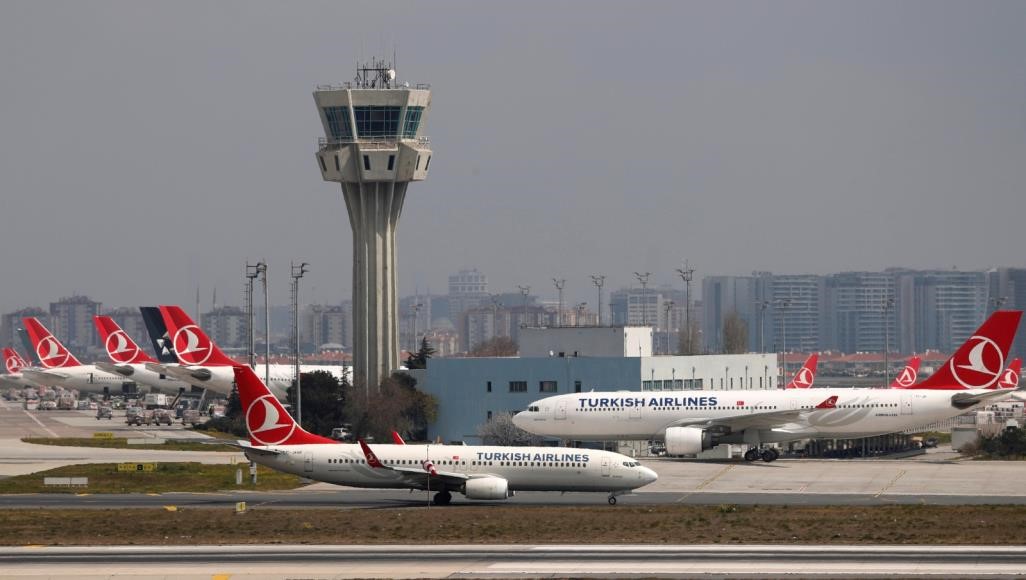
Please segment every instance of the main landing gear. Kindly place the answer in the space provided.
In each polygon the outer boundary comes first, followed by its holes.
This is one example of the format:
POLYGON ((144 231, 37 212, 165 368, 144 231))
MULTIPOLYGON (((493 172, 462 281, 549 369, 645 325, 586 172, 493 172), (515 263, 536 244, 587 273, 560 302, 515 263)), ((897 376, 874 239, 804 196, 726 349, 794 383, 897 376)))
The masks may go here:
POLYGON ((744 455, 745 461, 752 462, 756 461, 760 459, 765 462, 772 462, 779 458, 779 451, 773 448, 767 448, 763 449, 755 447, 748 450, 744 455))
POLYGON ((450 492, 446 491, 442 491, 435 494, 433 501, 434 505, 444 506, 450 504, 452 497, 450 492))

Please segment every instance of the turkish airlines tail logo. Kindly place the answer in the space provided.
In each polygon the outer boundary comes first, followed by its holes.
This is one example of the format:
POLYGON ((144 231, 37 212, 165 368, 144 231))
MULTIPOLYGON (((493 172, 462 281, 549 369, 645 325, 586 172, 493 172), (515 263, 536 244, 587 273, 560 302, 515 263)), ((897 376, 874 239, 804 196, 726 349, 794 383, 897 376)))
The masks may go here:
POLYGON ((241 405, 245 412, 246 423, 252 445, 339 444, 336 441, 307 432, 298 425, 274 396, 248 366, 237 365, 233 368, 241 405))
POLYGON ((983 324, 936 372, 923 382, 913 385, 912 389, 939 389, 944 390, 987 389, 993 386, 1000 380, 1008 354, 1022 315, 1022 311, 995 311, 983 324))
POLYGON ((173 348, 180 362, 191 365, 230 366, 239 364, 225 355, 190 317, 179 306, 160 306, 159 308, 172 339, 173 348))
POLYGON ((57 368, 77 366, 81 364, 50 332, 35 317, 28 317, 23 319, 24 324, 41 365, 46 368, 57 368))
POLYGON ((3 350, 6 370, 8 374, 17 374, 20 370, 26 366, 21 358, 13 348, 5 347, 3 350))
POLYGON ((908 361, 903 369, 897 375, 890 386, 892 388, 908 388, 915 384, 918 379, 918 372, 922 358, 918 356, 912 356, 908 361))
POLYGON ((995 388, 1002 389, 1014 389, 1018 388, 1021 371, 1022 362, 1021 358, 1016 358, 1010 363, 1008 368, 1002 373, 1002 376, 995 388))
POLYGON ((95 316, 94 322, 103 340, 109 357, 114 363, 126 364, 152 362, 156 362, 144 352, 110 316, 95 316))
POLYGON ((810 356, 788 384, 785 387, 789 389, 798 388, 810 388, 813 386, 818 360, 818 354, 815 353, 810 356))

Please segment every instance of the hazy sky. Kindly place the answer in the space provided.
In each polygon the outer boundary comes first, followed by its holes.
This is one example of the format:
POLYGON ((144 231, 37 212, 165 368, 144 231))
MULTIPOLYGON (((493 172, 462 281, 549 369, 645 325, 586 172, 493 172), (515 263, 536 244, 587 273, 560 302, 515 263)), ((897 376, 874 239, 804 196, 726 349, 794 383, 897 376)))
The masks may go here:
POLYGON ((979 268, 1026 265, 1023 223, 1026 204, 1026 2, 555 2, 140 2, 6 0, 0 4, 0 259, 0 311, 46 303, 76 291, 112 306, 192 302, 199 286, 206 304, 215 285, 221 303, 241 304, 243 263, 263 257, 269 261, 272 302, 287 303, 289 259, 311 262, 302 301, 337 302, 351 293, 351 234, 339 186, 321 181, 314 155, 321 128, 311 95, 316 83, 351 80, 357 60, 398 52, 399 79, 432 83, 433 105, 425 127, 435 151, 429 179, 412 185, 398 231, 400 291, 446 291, 447 275, 466 265, 482 269, 496 293, 527 283, 545 298, 555 297, 551 277, 567 278, 567 300, 595 300, 588 274, 607 274, 607 288, 627 286, 634 271, 651 271, 653 284, 674 282, 673 269, 688 258, 697 274, 817 273, 896 266, 979 268))

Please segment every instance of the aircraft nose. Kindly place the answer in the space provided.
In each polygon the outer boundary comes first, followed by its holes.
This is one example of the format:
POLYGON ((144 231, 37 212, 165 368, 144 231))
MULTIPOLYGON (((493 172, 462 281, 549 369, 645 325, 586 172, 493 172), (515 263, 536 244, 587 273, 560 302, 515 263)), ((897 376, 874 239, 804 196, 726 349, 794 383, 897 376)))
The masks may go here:
POLYGON ((517 427, 523 429, 526 422, 524 416, 526 412, 524 411, 520 411, 513 415, 512 420, 513 424, 517 427))
POLYGON ((640 468, 641 474, 641 478, 644 483, 641 485, 646 485, 650 484, 654 482, 658 479, 658 474, 653 470, 647 467, 641 466, 640 468))

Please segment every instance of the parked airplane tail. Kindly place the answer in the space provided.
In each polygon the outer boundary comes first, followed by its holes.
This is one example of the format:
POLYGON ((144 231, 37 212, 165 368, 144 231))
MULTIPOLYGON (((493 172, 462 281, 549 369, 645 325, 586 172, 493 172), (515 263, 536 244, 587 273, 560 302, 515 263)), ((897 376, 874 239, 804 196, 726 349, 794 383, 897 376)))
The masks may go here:
POLYGON ((994 388, 1001 389, 1014 389, 1018 388, 1021 375, 1022 358, 1015 358, 1004 371, 1001 378, 994 388))
POLYGON ((165 324, 172 338, 173 349, 179 361, 184 365, 236 366, 238 362, 225 355, 209 337, 179 306, 159 306, 165 324))
POLYGON ((337 441, 307 432, 295 422, 278 400, 248 366, 237 364, 233 367, 241 405, 245 412, 245 417, 251 444, 257 445, 339 444, 337 441))
POLYGON ((959 390, 968 389, 987 389, 999 381, 1005 368, 1008 354, 1016 333, 1022 312, 1008 310, 994 312, 965 343, 958 348, 953 355, 926 380, 909 388, 916 389, 959 390))
POLYGON ((23 320, 35 353, 42 366, 46 368, 55 368, 81 366, 80 361, 44 326, 35 317, 27 317, 23 320))
POLYGON ((104 344, 107 353, 112 362, 119 364, 143 364, 149 362, 156 362, 153 358, 146 354, 132 338, 109 316, 94 316, 94 323, 104 344))
POLYGON ((904 389, 912 387, 918 379, 918 372, 921 361, 921 356, 914 355, 908 359, 905 367, 899 372, 890 385, 890 388, 900 388, 904 389))
POLYGON ((165 364, 178 364, 178 359, 175 354, 171 338, 168 331, 159 308, 154 306, 139 308, 158 361, 165 364))
POLYGON ((787 389, 802 388, 811 388, 814 382, 818 360, 818 353, 812 353, 786 386, 787 389))
POLYGON ((7 374, 15 374, 28 365, 26 363, 14 349, 10 347, 6 347, 3 349, 3 353, 5 364, 7 374))

